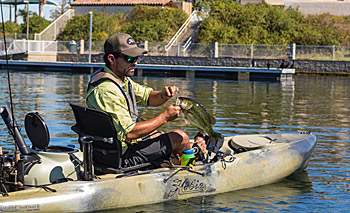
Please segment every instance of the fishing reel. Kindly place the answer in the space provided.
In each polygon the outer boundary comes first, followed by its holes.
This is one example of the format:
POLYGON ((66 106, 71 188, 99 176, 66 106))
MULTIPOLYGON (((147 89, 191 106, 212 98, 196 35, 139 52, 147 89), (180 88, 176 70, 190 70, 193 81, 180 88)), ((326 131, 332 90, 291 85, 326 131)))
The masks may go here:
POLYGON ((18 173, 15 156, 7 152, 5 153, 0 153, 0 193, 4 196, 8 196, 8 192, 17 191, 23 189, 23 186, 20 181, 21 181, 20 175, 18 175, 18 173))
POLYGON ((222 134, 218 133, 215 133, 219 136, 216 138, 212 138, 206 134, 204 134, 200 132, 198 132, 195 137, 195 138, 199 136, 200 137, 204 138, 205 142, 206 142, 207 150, 212 152, 217 153, 220 149, 222 146, 224 142, 224 136, 222 134))
POLYGON ((218 160, 223 158, 221 155, 223 154, 220 150, 224 142, 224 136, 219 133, 215 133, 219 136, 216 138, 212 138, 209 136, 200 132, 198 132, 195 137, 195 138, 199 136, 200 137, 204 138, 204 139, 206 143, 207 151, 208 149, 209 153, 207 156, 204 156, 204 155, 198 146, 199 145, 195 145, 194 149, 198 150, 197 152, 200 158, 205 163, 213 162, 218 161, 218 160), (210 156, 210 152, 214 153, 215 155, 211 160, 210 156))

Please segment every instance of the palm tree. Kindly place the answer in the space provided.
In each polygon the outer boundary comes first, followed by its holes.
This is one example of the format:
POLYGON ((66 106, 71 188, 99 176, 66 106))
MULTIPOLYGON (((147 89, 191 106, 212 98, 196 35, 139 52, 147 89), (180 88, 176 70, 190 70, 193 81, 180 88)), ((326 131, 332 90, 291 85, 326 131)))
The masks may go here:
POLYGON ((55 19, 57 18, 65 12, 70 8, 71 8, 69 4, 72 0, 61 0, 61 5, 60 9, 56 9, 52 12, 51 13, 50 18, 55 19))
POLYGON ((27 8, 22 8, 24 9, 19 9, 19 16, 22 16, 23 18, 23 23, 26 24, 27 22, 26 23, 27 17, 27 8))
POLYGON ((40 0, 39 5, 39 16, 42 17, 43 17, 43 7, 47 2, 47 0, 40 0))

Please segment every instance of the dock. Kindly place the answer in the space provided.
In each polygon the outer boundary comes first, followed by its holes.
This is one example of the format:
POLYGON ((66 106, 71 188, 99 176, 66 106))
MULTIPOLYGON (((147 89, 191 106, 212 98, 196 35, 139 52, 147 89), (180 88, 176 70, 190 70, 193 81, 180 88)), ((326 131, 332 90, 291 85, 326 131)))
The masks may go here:
MULTIPOLYGON (((268 68, 246 67, 207 66, 199 66, 177 65, 144 64, 138 64, 136 67, 136 71, 135 75, 140 76, 176 77, 197 78, 214 78, 236 80, 287 80, 292 79, 296 69, 268 68)), ((84 63, 70 62, 39 62, 17 61, 9 61, 9 69, 15 71, 31 71, 54 72, 88 73, 90 73, 104 66, 104 63, 90 63, 82 62, 84 63)), ((0 60, 0 65, 1 69, 6 69, 6 60, 0 60)))

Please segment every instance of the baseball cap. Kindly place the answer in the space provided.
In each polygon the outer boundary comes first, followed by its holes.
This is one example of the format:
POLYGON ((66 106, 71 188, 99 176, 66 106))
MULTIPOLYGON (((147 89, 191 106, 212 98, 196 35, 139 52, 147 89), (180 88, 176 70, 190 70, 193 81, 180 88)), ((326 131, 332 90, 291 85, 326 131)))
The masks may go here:
POLYGON ((104 45, 104 50, 105 54, 115 53, 118 52, 123 54, 126 55, 134 57, 147 53, 147 51, 141 48, 137 47, 137 46, 134 40, 129 34, 121 33, 116 33, 112 35, 106 40, 106 41, 104 45))

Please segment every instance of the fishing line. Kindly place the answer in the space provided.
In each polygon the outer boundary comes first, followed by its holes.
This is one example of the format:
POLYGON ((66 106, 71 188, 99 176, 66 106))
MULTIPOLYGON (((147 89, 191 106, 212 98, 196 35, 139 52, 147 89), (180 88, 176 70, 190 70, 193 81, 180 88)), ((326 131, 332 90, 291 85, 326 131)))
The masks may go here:
MULTIPOLYGON (((126 107, 119 103, 115 102, 116 103, 121 107, 124 109, 126 109, 129 113, 134 115, 140 119, 141 121, 145 121, 147 120, 141 117, 137 114, 131 111, 126 107)), ((179 104, 176 103, 177 100, 177 97, 176 98, 176 100, 174 104, 175 106, 179 104)), ((174 95, 177 96, 178 95, 179 94, 174 95)))
MULTIPOLYGON (((11 113, 13 119, 12 123, 13 122, 12 126, 13 128, 13 134, 15 131, 15 123, 13 107, 12 93, 10 76, 9 67, 8 56, 6 39, 5 26, 4 18, 3 13, 3 7, 2 0, 0 0, 1 14, 2 21, 2 25, 3 37, 5 54, 6 64, 7 76, 8 82, 8 86, 10 103, 11 113)), ((15 140, 15 150, 17 153, 17 143, 15 140)))
POLYGON ((137 114, 133 112, 130 110, 128 110, 130 109, 126 107, 119 103, 115 102, 115 103, 124 109, 125 109, 131 114, 132 114, 138 118, 142 121, 146 121, 147 120, 141 117, 137 114))

